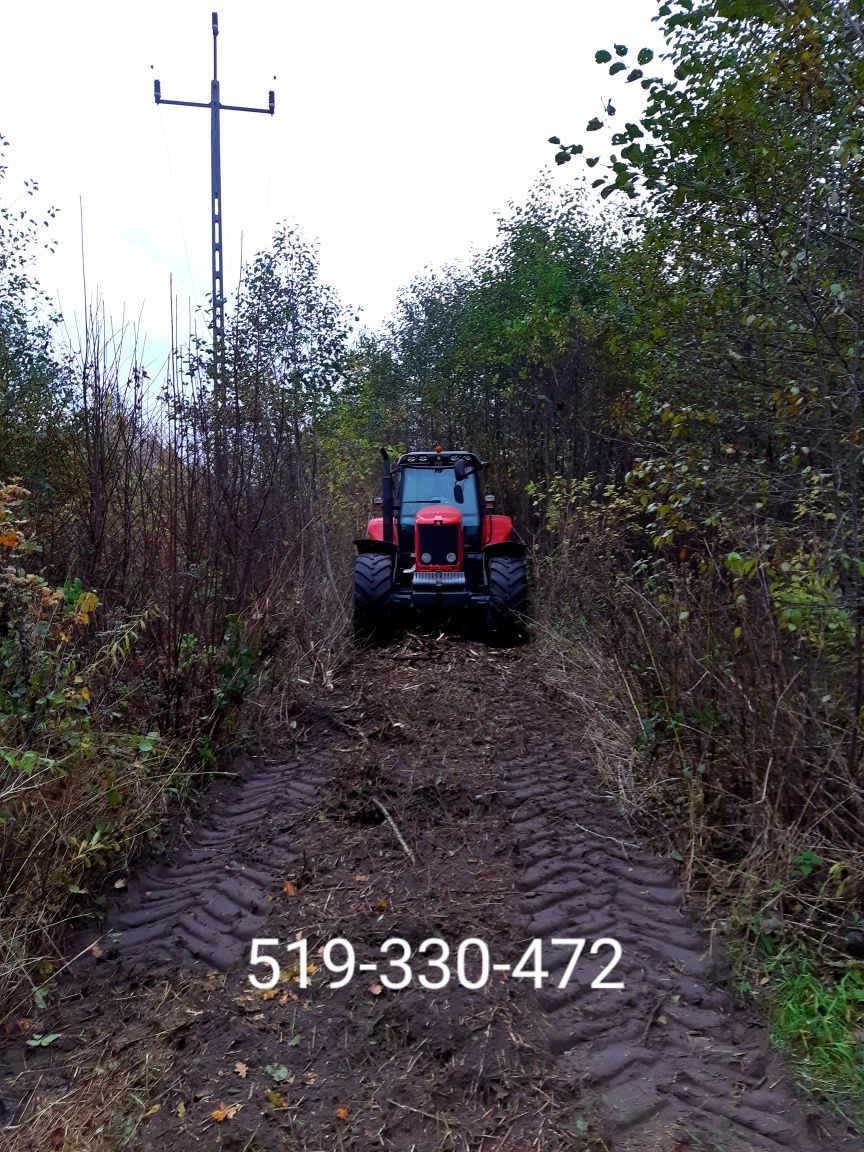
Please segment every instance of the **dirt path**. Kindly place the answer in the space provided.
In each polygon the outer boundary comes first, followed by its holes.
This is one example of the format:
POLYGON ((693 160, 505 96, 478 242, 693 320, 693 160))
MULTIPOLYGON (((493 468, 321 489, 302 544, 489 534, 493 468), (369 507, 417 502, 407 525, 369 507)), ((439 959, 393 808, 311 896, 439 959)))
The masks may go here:
POLYGON ((101 938, 75 965, 53 1001, 6 1042, 0 1067, 0 1142, 13 1149, 267 1150, 273 1149, 510 1152, 571 1150, 821 1152, 859 1148, 861 1143, 796 1100, 760 1028, 724 993, 668 867, 635 844, 612 803, 597 793, 568 718, 545 685, 536 650, 494 652, 456 641, 408 641, 402 647, 360 655, 315 717, 303 717, 285 750, 270 763, 250 763, 208 792, 200 813, 175 830, 167 855, 139 870, 101 928, 70 942, 70 954, 101 938), (514 965, 540 937, 545 977, 519 976, 481 968, 481 946, 466 947, 461 984, 456 961, 459 944, 470 937, 486 942, 492 963, 514 965), (269 992, 249 986, 251 938, 276 938, 283 979, 269 992), (320 949, 335 936, 352 942, 358 964, 379 964, 334 990, 320 949), (380 945, 395 936, 411 945, 411 982, 402 990, 387 989, 380 945), (416 950, 430 937, 450 944, 450 983, 436 991, 421 986, 419 976, 441 977, 416 950), (305 989, 285 944, 306 938, 313 970, 305 989), (621 960, 604 979, 625 988, 590 988, 615 955, 607 937, 620 942, 621 960), (584 953, 564 984, 575 945, 550 945, 551 938, 584 938, 584 953), (26 1047, 24 1035, 60 1033, 48 1048, 26 1047))

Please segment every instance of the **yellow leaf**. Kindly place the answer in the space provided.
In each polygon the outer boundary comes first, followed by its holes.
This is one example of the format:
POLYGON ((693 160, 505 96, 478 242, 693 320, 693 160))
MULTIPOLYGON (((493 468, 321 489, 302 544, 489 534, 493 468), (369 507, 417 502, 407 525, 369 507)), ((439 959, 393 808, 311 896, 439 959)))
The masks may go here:
POLYGON ((242 1078, 246 1078, 248 1070, 247 1064, 238 1061, 234 1066, 234 1072, 242 1078))
POLYGON ((265 1097, 269 1103, 278 1108, 282 1108, 285 1107, 285 1103, 284 1098, 281 1093, 274 1089, 270 1089, 265 1095, 265 1097))
POLYGON ((79 599, 78 604, 78 611, 86 615, 93 611, 99 603, 97 595, 93 591, 82 594, 79 599))
POLYGON ((293 897, 297 895, 297 890, 295 884, 290 880, 286 880, 283 887, 284 892, 289 896, 293 897))
POLYGON ((176 1114, 181 1118, 185 1117, 186 1107, 184 1101, 181 1100, 178 1104, 176 1110, 176 1114))
POLYGON ((145 1112, 145 1118, 149 1117, 155 1114, 160 1111, 161 1105, 157 1104, 152 1106, 149 1110, 145 1112))
POLYGON ((91 694, 88 688, 86 686, 81 689, 79 695, 85 702, 89 703, 91 700, 91 694))
POLYGON ((0 545, 9 549, 17 547, 20 542, 20 538, 17 532, 6 530, 0 537, 0 545))
POLYGON ((221 1101, 219 1106, 211 1112, 212 1118, 218 1122, 222 1122, 226 1119, 232 1119, 243 1107, 242 1103, 237 1103, 230 1106, 226 1105, 221 1101))

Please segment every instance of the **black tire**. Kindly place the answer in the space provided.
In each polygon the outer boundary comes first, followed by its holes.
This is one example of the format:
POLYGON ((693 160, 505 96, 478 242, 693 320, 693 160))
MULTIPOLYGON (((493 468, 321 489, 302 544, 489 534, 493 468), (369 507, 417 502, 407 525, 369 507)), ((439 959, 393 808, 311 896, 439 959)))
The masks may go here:
POLYGON ((393 585, 393 559, 390 555, 379 553, 362 553, 355 559, 354 580, 354 638, 360 644, 371 644, 386 639, 390 629, 389 601, 393 585))
POLYGON ((526 563, 524 557, 504 556, 492 556, 487 563, 487 567, 490 601, 486 615, 486 642, 498 644, 511 644, 522 643, 527 639, 526 616, 528 609, 528 584, 526 563))

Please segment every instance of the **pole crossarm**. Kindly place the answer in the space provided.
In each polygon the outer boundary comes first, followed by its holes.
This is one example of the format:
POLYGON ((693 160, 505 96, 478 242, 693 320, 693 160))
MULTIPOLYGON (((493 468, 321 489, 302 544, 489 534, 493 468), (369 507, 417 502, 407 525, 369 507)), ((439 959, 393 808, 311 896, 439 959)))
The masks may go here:
MULTIPOLYGON (((162 97, 158 90, 155 94, 155 104, 161 104, 199 108, 212 108, 212 102, 198 102, 168 99, 162 97)), ((219 104, 219 111, 234 111, 258 113, 271 115, 275 114, 275 101, 267 108, 257 108, 219 104)), ((159 81, 154 81, 154 86, 159 85, 159 81)))

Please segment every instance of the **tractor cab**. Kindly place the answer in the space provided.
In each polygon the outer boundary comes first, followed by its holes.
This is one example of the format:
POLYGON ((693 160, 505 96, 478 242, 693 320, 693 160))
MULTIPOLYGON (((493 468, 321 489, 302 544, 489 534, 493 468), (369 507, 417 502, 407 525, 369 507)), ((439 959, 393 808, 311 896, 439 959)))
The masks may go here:
POLYGON ((459 514, 458 518, 447 512, 446 519, 450 525, 461 525, 463 549, 480 549, 482 511, 479 478, 483 463, 471 453, 456 454, 410 453, 398 458, 395 469, 396 477, 394 501, 398 530, 400 552, 415 553, 415 529, 418 515, 422 513, 421 522, 434 518, 434 510, 448 508, 459 514))
POLYGON ((366 537, 355 541, 359 553, 355 563, 355 633, 359 640, 386 633, 399 610, 479 611, 485 615, 488 634, 502 636, 521 632, 527 598, 525 547, 515 536, 511 517, 493 513, 494 497, 481 494, 480 477, 485 464, 474 452, 436 448, 407 451, 394 462, 382 447, 383 468, 381 496, 374 499, 376 514, 369 518, 366 537))

